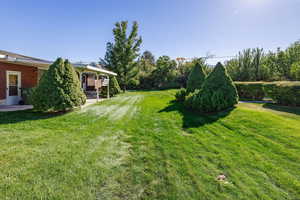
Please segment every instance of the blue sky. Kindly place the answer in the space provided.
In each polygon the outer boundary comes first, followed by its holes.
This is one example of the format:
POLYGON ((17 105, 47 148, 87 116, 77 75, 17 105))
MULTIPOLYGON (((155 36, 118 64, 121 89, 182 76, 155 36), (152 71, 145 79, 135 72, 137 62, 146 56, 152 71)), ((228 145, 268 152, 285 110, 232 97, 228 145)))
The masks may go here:
POLYGON ((112 40, 112 29, 116 21, 125 20, 131 22, 135 20, 139 22, 139 32, 143 39, 142 50, 150 50, 157 57, 161 55, 168 55, 173 58, 180 57, 197 57, 204 56, 209 52, 217 56, 228 56, 235 55, 238 51, 248 47, 261 47, 267 50, 274 50, 279 46, 284 48, 293 42, 300 39, 300 0, 108 0, 81 1, 53 0, 49 1, 31 0, 22 1, 16 0, 6 1, 2 0, 0 16, 1 21, 0 44, 0 49, 36 57, 53 60, 57 57, 69 58, 73 61, 95 61, 104 56, 106 43, 112 40))

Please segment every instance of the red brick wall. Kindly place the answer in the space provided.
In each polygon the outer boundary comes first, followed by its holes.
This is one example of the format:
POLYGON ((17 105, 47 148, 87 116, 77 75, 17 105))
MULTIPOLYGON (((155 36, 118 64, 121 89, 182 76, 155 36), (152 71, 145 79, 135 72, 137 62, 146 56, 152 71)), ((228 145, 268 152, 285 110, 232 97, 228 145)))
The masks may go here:
POLYGON ((0 100, 6 98, 6 71, 17 71, 21 72, 21 87, 24 88, 29 88, 34 87, 37 85, 38 75, 38 69, 35 67, 25 66, 7 63, 1 63, 0 61, 0 100))

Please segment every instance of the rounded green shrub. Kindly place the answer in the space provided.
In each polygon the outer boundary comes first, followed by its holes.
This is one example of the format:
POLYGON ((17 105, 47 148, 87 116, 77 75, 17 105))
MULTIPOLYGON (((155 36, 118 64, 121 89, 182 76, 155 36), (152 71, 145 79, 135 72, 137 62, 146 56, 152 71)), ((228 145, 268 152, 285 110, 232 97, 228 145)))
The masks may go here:
POLYGON ((200 89, 202 86, 206 77, 206 75, 203 70, 202 66, 198 61, 191 71, 188 77, 187 84, 187 93, 191 93, 195 91, 196 89, 200 89))
POLYGON ((175 97, 177 102, 184 102, 187 94, 186 89, 182 88, 177 92, 176 91, 175 97))
POLYGON ((35 110, 49 112, 66 111, 84 104, 86 100, 86 97, 82 90, 80 86, 80 82, 74 68, 73 67, 68 60, 63 60, 62 58, 58 58, 54 63, 50 65, 49 69, 44 73, 37 88, 33 92, 31 100, 35 110))
POLYGON ((221 63, 218 63, 214 69, 209 75, 206 79, 203 84, 200 92, 196 93, 192 99, 192 104, 194 109, 201 112, 216 112, 224 110, 233 106, 238 103, 238 94, 235 86, 232 80, 224 67, 221 63))

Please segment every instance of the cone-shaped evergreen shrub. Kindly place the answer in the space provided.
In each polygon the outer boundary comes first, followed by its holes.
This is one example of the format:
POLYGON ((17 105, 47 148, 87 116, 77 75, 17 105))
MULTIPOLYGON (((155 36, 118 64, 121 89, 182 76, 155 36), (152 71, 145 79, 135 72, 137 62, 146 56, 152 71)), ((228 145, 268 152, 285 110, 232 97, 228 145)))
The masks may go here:
POLYGON ((196 89, 200 89, 206 77, 206 75, 204 71, 203 70, 202 65, 198 62, 193 68, 190 73, 188 77, 187 84, 187 93, 191 93, 195 91, 196 89))
POLYGON ((117 80, 115 76, 112 76, 110 79, 109 85, 110 87, 110 92, 112 95, 113 96, 122 92, 122 91, 117 80))
POLYGON ((197 107, 196 106, 195 104, 197 103, 195 99, 197 96, 197 94, 201 91, 197 89, 192 93, 190 93, 190 94, 186 96, 184 103, 184 105, 185 107, 191 109, 189 110, 193 110, 197 107))
POLYGON ((86 97, 82 90, 80 86, 80 82, 74 68, 73 67, 68 60, 63 60, 62 58, 58 58, 49 68, 43 75, 37 88, 33 91, 32 101, 34 108, 39 111, 51 111, 49 112, 58 111, 66 111, 84 104, 86 100, 86 97))
POLYGON ((184 102, 187 94, 186 91, 186 89, 182 88, 177 92, 176 91, 175 98, 177 102, 184 102))
MULTIPOLYGON (((111 76, 109 82, 109 89, 110 97, 115 96, 117 94, 121 93, 122 91, 117 80, 115 76, 111 76)), ((100 93, 102 97, 107 97, 107 87, 103 87, 102 89, 101 87, 101 93, 100 93)))
POLYGON ((221 63, 218 63, 214 69, 209 75, 204 82, 200 91, 200 92, 196 93, 192 104, 195 109, 201 112, 215 112, 224 110, 233 106, 238 103, 238 94, 235 86, 232 80, 224 67, 221 63))

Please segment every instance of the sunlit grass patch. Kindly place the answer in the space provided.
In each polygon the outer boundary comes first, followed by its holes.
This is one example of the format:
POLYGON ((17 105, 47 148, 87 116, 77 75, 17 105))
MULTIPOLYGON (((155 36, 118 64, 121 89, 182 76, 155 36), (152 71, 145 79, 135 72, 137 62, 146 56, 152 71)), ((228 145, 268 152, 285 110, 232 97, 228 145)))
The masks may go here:
POLYGON ((298 172, 300 168, 300 116, 294 108, 271 105, 244 103, 239 105, 234 109, 211 115, 202 115, 184 110, 183 106, 173 102, 176 89, 166 91, 130 92, 108 100, 86 107, 81 110, 61 115, 48 115, 26 111, 11 113, 0 113, 0 199, 142 199, 299 199, 300 177, 298 172), (226 177, 221 180, 217 179, 221 175, 226 177))

